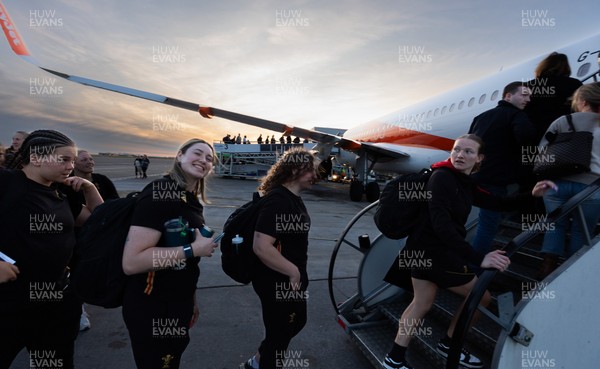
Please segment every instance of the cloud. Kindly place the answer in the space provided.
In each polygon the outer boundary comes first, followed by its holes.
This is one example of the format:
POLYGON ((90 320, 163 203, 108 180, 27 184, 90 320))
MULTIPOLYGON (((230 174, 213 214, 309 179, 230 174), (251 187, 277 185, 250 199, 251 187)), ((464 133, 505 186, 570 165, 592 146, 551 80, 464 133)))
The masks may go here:
MULTIPOLYGON (((9 1, 7 7, 32 52, 45 66, 61 71, 303 127, 328 126, 347 128, 479 78, 500 68, 551 50, 590 32, 595 24, 594 7, 570 17, 569 4, 533 2, 529 8, 542 7, 560 16, 558 30, 525 33, 519 25, 520 12, 526 5, 516 0, 502 3, 450 2, 427 1, 421 2, 375 0, 369 3, 353 0, 334 3, 309 0, 285 2, 266 0, 249 2, 237 0, 223 2, 182 0, 167 2, 134 0, 125 2, 108 0, 100 4, 70 0, 39 4, 39 8, 54 11, 54 17, 62 20, 62 27, 29 27, 30 12, 37 4, 9 1), (432 59, 431 63, 403 64, 399 62, 399 48, 403 45, 423 47, 432 59)), ((169 154, 190 136, 218 140, 227 133, 247 135, 253 138, 272 133, 219 119, 206 120, 196 113, 74 84, 49 75, 16 58, 4 42, 0 47, 0 129, 5 142, 20 125, 32 129, 38 124, 63 129, 91 150, 154 151, 169 154), (61 94, 31 94, 32 87, 61 87, 61 94)))

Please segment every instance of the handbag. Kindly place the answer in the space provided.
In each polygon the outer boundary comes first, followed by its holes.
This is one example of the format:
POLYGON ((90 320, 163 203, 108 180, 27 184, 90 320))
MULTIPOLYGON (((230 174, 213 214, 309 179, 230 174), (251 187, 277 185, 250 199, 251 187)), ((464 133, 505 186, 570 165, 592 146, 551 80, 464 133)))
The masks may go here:
POLYGON ((592 148, 593 134, 588 131, 576 131, 573 124, 571 113, 566 116, 570 131, 556 134, 549 132, 545 134, 549 142, 547 146, 541 149, 536 155, 534 163, 533 173, 543 179, 553 179, 573 174, 581 173, 590 171, 590 167, 592 148))

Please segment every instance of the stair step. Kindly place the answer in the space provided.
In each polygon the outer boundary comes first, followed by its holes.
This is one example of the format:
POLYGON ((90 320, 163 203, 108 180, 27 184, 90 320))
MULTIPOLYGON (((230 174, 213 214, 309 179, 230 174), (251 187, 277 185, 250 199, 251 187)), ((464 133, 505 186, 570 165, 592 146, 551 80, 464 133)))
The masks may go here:
MULTIPOLYGON (((498 248, 506 245, 522 232, 520 232, 504 229, 500 229, 494 239, 494 242, 498 248)), ((543 235, 537 235, 529 242, 520 249, 520 251, 530 254, 539 255, 543 242, 543 235)))
POLYGON ((512 264, 514 264, 522 266, 526 266, 537 270, 542 260, 541 253, 533 250, 527 249, 523 249, 518 251, 513 256, 512 260, 512 264))
MULTIPOLYGON (((370 362, 377 368, 383 368, 382 362, 386 354, 391 350, 397 331, 397 327, 392 326, 389 322, 384 320, 380 322, 367 325, 362 325, 351 330, 350 336, 358 345, 370 362)), ((406 356, 407 360, 414 369, 443 369, 445 366, 438 366, 422 355, 418 349, 411 343, 407 351, 406 356)))
MULTIPOLYGON (((433 335, 439 340, 445 333, 450 323, 452 316, 462 301, 460 297, 446 290, 439 290, 434 305, 425 318, 424 327, 416 327, 422 330, 431 328, 432 332, 425 332, 433 335)), ((472 352, 482 358, 482 351, 494 352, 496 340, 500 333, 501 329, 496 323, 486 316, 481 313, 480 318, 467 335, 467 341, 478 347, 472 352)), ((410 302, 404 301, 398 301, 380 305, 379 309, 390 321, 392 326, 398 327, 399 318, 410 302)))
MULTIPOLYGON (((379 304, 374 311, 367 312, 355 310, 351 313, 357 317, 354 321, 375 320, 364 323, 354 324, 348 327, 352 338, 376 368, 383 368, 382 361, 391 348, 398 329, 398 321, 413 296, 410 292, 405 292, 403 296, 399 294, 397 299, 379 304)), ((446 359, 436 352, 437 342, 445 333, 452 317, 464 299, 446 289, 439 289, 432 308, 422 321, 407 328, 416 330, 407 352, 407 360, 414 369, 445 369, 446 359)), ((542 260, 541 248, 543 241, 543 233, 535 237, 526 245, 513 255, 511 266, 504 273, 497 273, 489 287, 493 300, 488 310, 497 315, 496 295, 512 292, 515 305, 522 298, 523 294, 537 282, 536 275, 542 260)), ((494 320, 483 314, 479 314, 479 319, 469 331, 466 338, 466 348, 483 361, 485 368, 489 368, 498 338, 503 329, 494 320)), ((523 231, 523 225, 514 217, 504 220, 494 241, 494 247, 500 248, 504 246, 523 231)))

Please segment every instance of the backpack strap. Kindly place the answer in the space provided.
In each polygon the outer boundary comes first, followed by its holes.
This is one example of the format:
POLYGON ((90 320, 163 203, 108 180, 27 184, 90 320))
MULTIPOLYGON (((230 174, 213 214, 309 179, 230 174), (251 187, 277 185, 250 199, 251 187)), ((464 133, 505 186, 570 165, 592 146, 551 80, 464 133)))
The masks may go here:
POLYGON ((572 114, 567 114, 566 116, 567 122, 571 131, 574 132, 576 132, 574 125, 573 126, 572 114))
MULTIPOLYGON (((277 187, 276 188, 272 190, 268 193, 263 196, 261 196, 259 192, 254 192, 253 195, 253 202, 257 203, 264 200, 269 194, 274 193, 274 191, 281 191, 277 187)), ((276 238, 274 243, 273 245, 277 250, 281 255, 281 244, 280 240, 276 238)), ((254 224, 254 228, 256 228, 256 221, 254 224)), ((259 209, 257 215, 261 210, 259 209)))

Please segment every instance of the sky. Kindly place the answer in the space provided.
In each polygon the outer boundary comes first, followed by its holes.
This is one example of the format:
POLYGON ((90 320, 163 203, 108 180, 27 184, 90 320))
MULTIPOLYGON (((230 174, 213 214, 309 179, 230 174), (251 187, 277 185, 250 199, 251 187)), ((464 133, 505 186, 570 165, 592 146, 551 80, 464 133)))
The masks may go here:
MULTIPOLYGON (((528 59, 549 53, 562 46, 597 33, 600 1, 511 0, 502 1, 474 0, 439 1, 377 0, 362 1, 292 0, 223 0, 219 1, 197 0, 112 0, 94 1, 68 0, 2 0, 33 56, 45 67, 70 74, 117 84, 306 128, 323 127, 349 128, 481 78, 528 59)), ((208 120, 193 112, 79 85, 53 76, 14 56, 4 37, 0 43, 0 142, 7 146, 15 130, 55 129, 67 134, 82 148, 94 153, 111 152, 173 156, 182 143, 194 137, 217 141, 228 133, 246 135, 253 140, 262 135, 280 134, 220 119, 208 120)))

